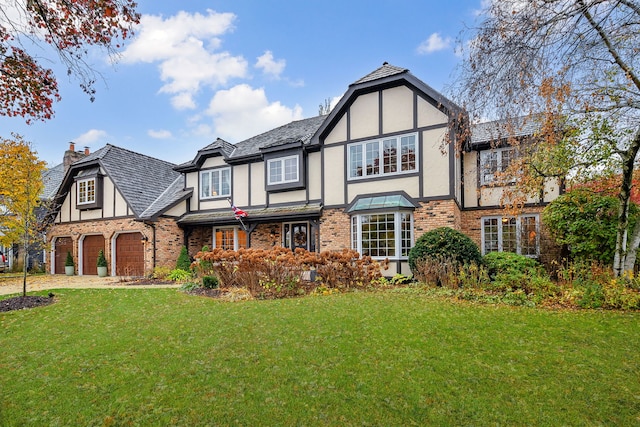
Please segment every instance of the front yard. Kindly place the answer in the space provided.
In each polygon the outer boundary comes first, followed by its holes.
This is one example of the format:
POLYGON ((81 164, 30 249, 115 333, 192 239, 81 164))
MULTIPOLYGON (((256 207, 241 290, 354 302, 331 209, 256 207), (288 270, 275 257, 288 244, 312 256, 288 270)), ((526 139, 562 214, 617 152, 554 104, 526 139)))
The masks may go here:
POLYGON ((226 302, 188 295, 173 289, 55 290, 57 303, 36 309, 0 313, 0 425, 496 425, 632 425, 640 423, 640 312, 556 311, 516 307, 477 305, 437 300, 411 288, 373 292, 359 292, 283 300, 226 302))

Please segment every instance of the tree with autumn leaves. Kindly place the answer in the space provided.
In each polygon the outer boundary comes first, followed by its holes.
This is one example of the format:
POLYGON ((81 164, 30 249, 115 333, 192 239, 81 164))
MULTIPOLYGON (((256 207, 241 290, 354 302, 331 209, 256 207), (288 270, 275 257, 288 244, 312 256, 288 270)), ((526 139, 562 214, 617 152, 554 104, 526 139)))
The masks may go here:
MULTIPOLYGON (((474 119, 499 118, 503 120, 510 144, 516 145, 521 157, 506 171, 516 177, 516 186, 511 187, 528 197, 537 196, 549 178, 567 178, 574 181, 588 181, 605 174, 617 178, 616 195, 618 202, 616 246, 613 267, 617 274, 633 269, 634 254, 640 243, 640 222, 630 231, 629 217, 633 174, 640 148, 640 1, 628 0, 498 0, 487 2, 476 26, 462 46, 465 56, 454 91, 474 119), (524 144, 515 136, 520 125, 515 119, 523 116, 535 121, 539 130, 533 139, 524 144)), ((512 198, 505 203, 515 205, 526 199, 511 191, 512 198)))
POLYGON ((24 141, 20 136, 14 135, 12 139, 0 139, 0 205, 1 209, 0 222, 0 241, 5 245, 9 246, 17 243, 22 247, 23 265, 23 295, 26 295, 27 260, 28 250, 32 245, 42 244, 43 240, 41 236, 42 226, 36 215, 36 209, 40 205, 44 184, 42 180, 42 175, 46 167, 45 163, 38 158, 28 142, 24 141))
POLYGON ((29 123, 32 119, 45 120, 52 118, 54 112, 53 103, 60 100, 56 77, 51 69, 42 66, 41 59, 27 52, 25 46, 47 46, 42 51, 54 51, 67 70, 67 74, 78 79, 81 88, 94 100, 96 73, 87 60, 90 46, 102 48, 111 56, 115 56, 123 41, 133 34, 133 28, 141 19, 135 9, 137 5, 133 0, 6 0, 0 6, 0 115, 24 117, 29 123))

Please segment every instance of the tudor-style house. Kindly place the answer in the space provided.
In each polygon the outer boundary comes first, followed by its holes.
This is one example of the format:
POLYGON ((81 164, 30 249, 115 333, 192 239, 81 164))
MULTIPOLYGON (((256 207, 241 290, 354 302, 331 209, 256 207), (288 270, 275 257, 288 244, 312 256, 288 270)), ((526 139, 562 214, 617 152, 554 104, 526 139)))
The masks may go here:
MULTIPOLYGON (((558 195, 559 187, 551 182, 539 200, 532 200, 520 216, 505 215, 499 201, 503 184, 494 175, 505 168, 515 152, 507 145, 504 133, 497 122, 473 126, 470 139, 459 140, 467 116, 462 109, 411 74, 408 70, 386 64, 352 84, 329 115, 296 121, 234 144, 219 139, 198 151, 192 161, 176 166, 110 145, 71 165, 58 194, 62 203, 51 231, 53 260, 64 256, 69 246, 80 263, 92 258, 93 239, 98 247, 104 247, 114 275, 126 274, 126 252, 135 252, 139 258, 135 273, 148 272, 158 265, 173 266, 183 243, 193 256, 204 246, 229 249, 282 247, 320 251, 353 248, 363 255, 391 261, 385 274, 410 273, 406 260, 410 249, 420 235, 436 227, 447 226, 466 232, 484 251, 512 251, 535 257, 550 253, 550 244, 542 235, 539 214, 543 206, 558 195), (242 209, 247 216, 237 216, 230 203, 242 209), (139 165, 153 162, 153 175, 139 165)), ((533 130, 522 127, 522 137, 530 136, 533 130)), ((95 274, 86 265, 78 273, 95 274)), ((57 271, 58 262, 51 261, 51 271, 57 271)))

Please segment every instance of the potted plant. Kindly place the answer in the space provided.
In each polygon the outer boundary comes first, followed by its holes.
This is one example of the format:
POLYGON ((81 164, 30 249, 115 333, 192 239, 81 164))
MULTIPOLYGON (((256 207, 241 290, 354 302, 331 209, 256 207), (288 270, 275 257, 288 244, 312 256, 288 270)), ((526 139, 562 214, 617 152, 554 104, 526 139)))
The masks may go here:
POLYGON ((68 250, 67 255, 65 262, 65 274, 68 276, 72 276, 74 275, 75 267, 74 261, 70 251, 69 252, 68 250))
POLYGON ((102 248, 99 252, 97 259, 97 272, 99 277, 106 277, 107 275, 107 262, 105 258, 102 248))

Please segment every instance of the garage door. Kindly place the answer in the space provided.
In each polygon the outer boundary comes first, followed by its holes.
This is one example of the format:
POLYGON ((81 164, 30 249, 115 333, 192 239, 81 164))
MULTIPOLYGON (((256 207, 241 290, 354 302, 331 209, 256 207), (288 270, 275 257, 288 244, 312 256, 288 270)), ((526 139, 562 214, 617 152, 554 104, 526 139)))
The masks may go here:
POLYGON ((101 235, 92 235, 90 236, 85 236, 82 242, 82 251, 83 255, 82 260, 83 267, 82 272, 83 275, 97 275, 97 259, 99 251, 104 249, 104 237, 101 235))
POLYGON ((118 235, 116 239, 116 275, 125 276, 144 276, 144 247, 141 233, 127 233, 118 235))
POLYGON ((54 270, 55 274, 65 274, 65 264, 67 252, 73 253, 73 240, 69 237, 62 237, 56 239, 55 244, 55 266, 54 270))

